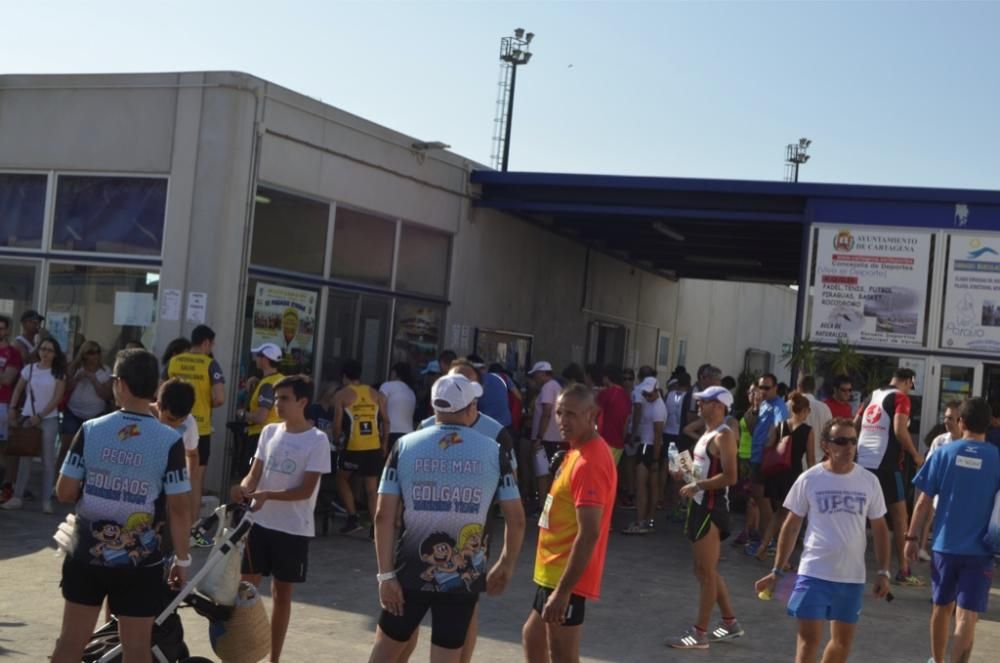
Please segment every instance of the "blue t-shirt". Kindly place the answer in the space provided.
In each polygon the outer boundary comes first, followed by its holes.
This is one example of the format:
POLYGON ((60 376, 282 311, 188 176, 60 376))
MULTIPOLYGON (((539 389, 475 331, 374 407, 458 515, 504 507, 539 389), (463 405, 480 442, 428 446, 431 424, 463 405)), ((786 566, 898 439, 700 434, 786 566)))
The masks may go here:
POLYGON ((476 593, 484 590, 490 538, 487 530, 489 509, 495 497, 500 500, 519 500, 519 492, 506 455, 496 441, 464 426, 436 424, 405 435, 398 440, 387 460, 378 492, 400 496, 404 505, 403 517, 404 527, 397 546, 395 562, 398 578, 403 588, 411 590, 476 593))
POLYGON ((485 373, 482 380, 483 394, 478 401, 478 408, 480 412, 489 416, 504 426, 512 426, 512 418, 508 396, 508 385, 501 376, 495 373, 485 373))
POLYGON ((751 463, 758 463, 762 462, 764 448, 769 438, 771 429, 789 418, 786 402, 780 396, 762 402, 759 411, 757 422, 752 434, 751 463))
POLYGON ((60 472, 67 477, 82 481, 82 495, 76 507, 75 544, 71 554, 74 559, 97 566, 118 567, 150 566, 161 562, 160 537, 166 518, 164 496, 185 493, 191 490, 186 468, 184 448, 178 432, 148 415, 117 411, 102 417, 84 422, 74 441, 60 472))
POLYGON ((936 450, 918 472, 912 484, 931 497, 938 496, 938 505, 934 520, 934 535, 932 548, 935 552, 959 555, 988 556, 992 554, 983 540, 991 518, 995 497, 1000 487, 1000 452, 989 443, 965 440, 957 440, 936 450))

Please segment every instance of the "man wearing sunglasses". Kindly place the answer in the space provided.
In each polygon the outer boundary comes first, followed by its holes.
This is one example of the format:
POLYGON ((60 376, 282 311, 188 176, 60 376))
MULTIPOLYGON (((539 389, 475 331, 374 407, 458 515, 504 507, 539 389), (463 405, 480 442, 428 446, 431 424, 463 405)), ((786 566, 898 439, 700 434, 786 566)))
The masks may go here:
POLYGON ((912 573, 904 555, 904 535, 908 527, 908 515, 902 466, 904 453, 909 454, 918 468, 925 462, 913 442, 908 428, 911 411, 910 393, 915 387, 915 372, 905 367, 896 370, 888 387, 873 392, 869 404, 857 415, 856 424, 860 430, 857 463, 871 472, 878 478, 892 523, 894 552, 898 566, 895 583, 922 587, 927 581, 912 573))
POLYGON ((809 518, 796 581, 787 606, 788 614, 798 619, 796 663, 815 662, 825 622, 830 621, 830 637, 822 661, 847 661, 861 611, 866 577, 866 521, 870 522, 879 570, 873 592, 877 599, 889 593, 889 568, 890 549, 888 528, 885 520, 886 508, 878 478, 853 462, 858 440, 852 421, 845 418, 834 418, 823 428, 822 446, 827 459, 799 475, 783 504, 789 512, 779 535, 774 568, 754 585, 762 598, 769 598, 793 551, 804 519, 809 518))
MULTIPOLYGON (((760 514, 759 531, 765 531, 772 515, 771 501, 764 496, 764 479, 760 471, 764 450, 773 428, 789 418, 787 404, 777 393, 777 377, 770 373, 764 373, 758 379, 757 389, 761 395, 761 401, 757 410, 751 409, 744 417, 752 436, 750 466, 751 494, 759 509, 760 514)), ((757 555, 759 543, 750 542, 743 551, 749 556, 757 555)))

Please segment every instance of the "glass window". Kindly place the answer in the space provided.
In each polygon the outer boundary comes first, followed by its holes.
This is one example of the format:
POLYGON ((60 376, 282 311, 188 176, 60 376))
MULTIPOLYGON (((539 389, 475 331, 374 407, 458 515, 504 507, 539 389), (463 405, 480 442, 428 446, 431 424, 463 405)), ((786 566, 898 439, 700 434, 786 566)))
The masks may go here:
POLYGON ((395 222, 383 218, 349 209, 338 207, 335 221, 331 275, 335 277, 385 286, 390 285, 395 234, 395 222))
POLYGON ((407 362, 414 368, 426 366, 429 361, 437 358, 441 339, 440 334, 443 317, 443 307, 425 303, 402 300, 397 300, 394 329, 392 354, 394 363, 400 361, 407 362))
POLYGON ((85 340, 93 340, 100 344, 107 364, 111 365, 117 352, 131 342, 138 342, 147 348, 152 348, 154 342, 156 307, 159 273, 145 268, 52 264, 50 267, 45 326, 67 351, 68 356, 73 356, 85 340))
POLYGON ((152 255, 160 255, 164 227, 167 181, 162 178, 138 178, 59 175, 57 184, 55 216, 52 245, 53 249, 63 250, 152 255))
POLYGON ((0 246, 22 248, 41 248, 41 243, 44 214, 47 179, 46 175, 12 174, 0 174, 0 246))
POLYGON ((11 320, 9 331, 9 340, 13 340, 20 332, 19 322, 21 314, 27 310, 35 308, 34 292, 37 279, 37 262, 6 261, 0 261, 0 315, 11 320))
POLYGON ((256 198, 251 259, 252 264, 286 270, 319 275, 323 273, 329 217, 329 205, 267 188, 259 188, 256 198))
POLYGON ((250 287, 251 299, 247 310, 251 312, 247 327, 250 331, 250 337, 244 344, 245 353, 240 357, 241 369, 247 368, 246 374, 254 372, 249 350, 265 343, 274 343, 282 349, 283 356, 278 369, 285 374, 312 374, 314 361, 316 340, 316 329, 319 295, 318 291, 269 282, 253 280, 250 287))
POLYGON ((362 380, 368 384, 377 384, 386 378, 385 358, 389 332, 390 298, 368 295, 362 295, 331 289, 327 299, 325 338, 321 379, 324 384, 340 380, 342 364, 349 359, 355 359, 362 363, 362 380))
POLYGON ((450 236, 409 225, 402 225, 397 270, 396 288, 400 290, 444 297, 446 293, 449 259, 450 236))

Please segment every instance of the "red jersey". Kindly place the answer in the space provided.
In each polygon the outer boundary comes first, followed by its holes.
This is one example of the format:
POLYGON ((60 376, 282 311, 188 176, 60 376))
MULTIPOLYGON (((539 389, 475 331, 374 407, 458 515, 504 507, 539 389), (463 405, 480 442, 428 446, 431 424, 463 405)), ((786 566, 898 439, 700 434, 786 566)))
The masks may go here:
POLYGON ((624 449, 624 428, 632 410, 632 406, 629 395, 622 386, 612 384, 599 392, 596 397, 597 404, 600 409, 600 416, 598 426, 599 432, 609 446, 618 449, 624 449))
MULTIPOLYGON (((4 347, 0 348, 0 373, 4 372, 11 367, 15 368, 18 375, 22 368, 22 360, 20 352, 13 346, 8 344, 4 347)), ((13 384, 0 386, 0 404, 9 404, 11 400, 13 392, 13 384)), ((15 379, 14 384, 18 380, 15 379)))
POLYGON ((571 448, 556 474, 539 521, 539 534, 533 581, 540 586, 552 589, 556 588, 565 570, 572 547, 579 530, 576 512, 577 507, 597 506, 603 509, 598 539, 587 568, 571 592, 589 599, 598 599, 605 561, 607 545, 617 487, 617 473, 614 461, 606 441, 597 437, 577 448, 571 448))
POLYGON ((852 407, 850 402, 844 402, 831 398, 823 401, 829 408, 833 417, 836 418, 843 418, 852 419, 854 415, 853 414, 852 407))

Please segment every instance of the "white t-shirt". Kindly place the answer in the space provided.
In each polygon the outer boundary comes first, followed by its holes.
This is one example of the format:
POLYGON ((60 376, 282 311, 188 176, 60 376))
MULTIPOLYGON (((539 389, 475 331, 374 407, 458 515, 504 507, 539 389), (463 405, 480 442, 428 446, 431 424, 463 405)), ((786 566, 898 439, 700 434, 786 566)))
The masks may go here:
MULTIPOLYGON (((330 473, 331 462, 329 441, 324 433, 314 427, 302 433, 288 433, 283 422, 265 426, 261 432, 255 457, 263 463, 263 470, 257 491, 279 491, 293 489, 301 485, 306 472, 330 473)), ((316 534, 313 515, 319 487, 318 482, 316 488, 308 499, 293 501, 268 500, 255 515, 254 521, 263 527, 295 535, 312 537, 316 534)))
POLYGON ((804 547, 798 570, 799 574, 833 582, 850 583, 864 583, 866 579, 865 553, 866 543, 866 520, 875 520, 886 515, 886 507, 880 485, 875 474, 856 464, 848 474, 837 474, 825 468, 823 463, 819 463, 800 475, 793 485, 784 502, 784 507, 799 517, 808 517, 804 547))
MULTIPOLYGON (((57 382, 52 374, 51 369, 42 369, 38 363, 21 368, 21 376, 27 383, 24 390, 27 396, 20 416, 29 417, 41 413, 50 403, 54 395, 57 382), (35 401, 31 398, 33 394, 35 401)), ((43 418, 48 419, 58 417, 59 413, 58 408, 54 408, 43 418)))
POLYGON ((387 399, 387 414, 390 421, 390 433, 408 433, 414 430, 413 421, 416 404, 416 397, 412 389, 402 381, 394 380, 382 384, 379 390, 387 399))
POLYGON ((667 412, 667 418, 664 432, 669 435, 676 435, 680 433, 683 405, 683 401, 687 392, 683 391, 674 390, 669 392, 664 398, 667 412))
POLYGON ((181 434, 184 447, 186 451, 194 451, 198 450, 199 442, 199 436, 197 422, 190 413, 176 430, 181 434))
POLYGON ((658 422, 663 423, 667 422, 667 408, 662 398, 657 398, 651 402, 647 401, 644 397, 641 406, 641 415, 639 429, 640 441, 644 447, 653 445, 656 441, 654 438, 655 429, 654 424, 658 422))
POLYGON ((532 438, 548 441, 560 441, 561 439, 556 418, 556 402, 561 389, 559 383, 554 379, 549 379, 541 388, 534 407, 532 429, 532 438), (551 404, 551 414, 547 422, 541 422, 543 405, 551 404))
POLYGON ((806 423, 811 426, 814 433, 814 445, 815 459, 817 463, 823 458, 824 454, 821 447, 822 435, 823 428, 832 417, 831 408, 811 394, 805 394, 810 406, 810 413, 807 418, 806 423))
MULTIPOLYGON (((70 411, 75 415, 84 419, 93 418, 104 413, 107 407, 107 402, 98 395, 94 386, 84 375, 85 371, 82 367, 76 373, 80 377, 75 386, 67 404, 70 411)), ((104 384, 111 380, 111 373, 107 367, 102 366, 96 371, 95 376, 98 383, 104 384)))

